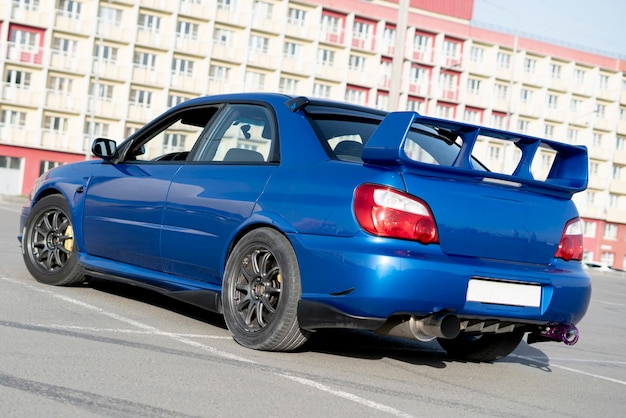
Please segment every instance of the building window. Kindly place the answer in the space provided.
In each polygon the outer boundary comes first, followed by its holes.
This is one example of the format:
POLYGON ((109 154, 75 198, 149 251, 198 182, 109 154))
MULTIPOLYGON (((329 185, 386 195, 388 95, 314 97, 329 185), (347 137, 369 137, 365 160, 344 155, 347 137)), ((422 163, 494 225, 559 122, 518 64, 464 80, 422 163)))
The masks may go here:
POLYGON ((524 60, 524 72, 528 73, 533 74, 537 71, 536 70, 537 59, 527 58, 524 60))
POLYGON ((270 40, 266 37, 257 35, 251 35, 249 39, 249 52, 253 54, 255 53, 260 54, 267 54, 269 50, 269 44, 270 40))
POLYGON ((508 95, 509 89, 508 85, 500 83, 495 83, 494 87, 495 93, 496 98, 502 100, 506 100, 508 99, 508 95))
POLYGON ((301 9, 293 7, 289 7, 288 14, 288 23, 294 25, 301 26, 305 26, 307 12, 301 9))
POLYGON ((72 89, 73 81, 71 78, 55 76, 51 75, 48 80, 47 89, 54 92, 59 93, 64 93, 68 94, 68 95, 72 93, 72 89))
POLYGON ((601 74, 600 74, 598 78, 598 86, 600 90, 605 90, 609 88, 609 78, 607 75, 601 74))
POLYGON ((69 18, 78 19, 80 18, 81 10, 82 5, 80 1, 70 0, 59 0, 56 11, 58 16, 63 16, 69 18))
POLYGON ((214 36, 213 38, 216 43, 222 46, 233 46, 235 37, 234 31, 229 30, 220 28, 216 28, 214 32, 214 36))
POLYGON ((626 137, 621 136, 617 136, 616 139, 616 150, 621 151, 626 151, 626 137))
POLYGON ((530 104, 533 100, 533 91, 528 89, 522 88, 520 94, 520 99, 522 103, 530 104))
POLYGON ((335 57, 335 51, 329 50, 324 48, 320 48, 317 52, 317 62, 319 65, 326 66, 332 66, 334 65, 335 57))
POLYGON ((254 71, 246 71, 244 78, 245 87, 255 91, 261 91, 265 89, 266 74, 254 71))
POLYGON ((178 38, 185 39, 196 40, 198 35, 198 28, 199 28, 198 24, 186 21, 178 21, 176 34, 178 38))
POLYGON ((253 14, 255 17, 259 17, 262 19, 272 20, 273 16, 273 11, 274 5, 264 1, 260 1, 258 0, 254 2, 253 10, 253 14))
POLYGON ((472 46, 470 50, 470 61, 476 63, 482 63, 484 60, 485 49, 481 47, 472 46))
POLYGON ((135 52, 133 56, 133 63, 136 68, 140 68, 148 70, 154 70, 156 65, 156 54, 145 52, 135 52))
POLYGON ((585 237, 594 238, 596 235, 596 222, 592 221, 583 221, 583 234, 585 237))
POLYGON ((349 69, 353 71, 363 72, 365 71, 366 61, 367 58, 363 56, 351 54, 349 58, 349 69))
POLYGON ((104 6, 101 6, 98 13, 98 18, 100 22, 106 25, 120 26, 122 19, 122 10, 104 6))
POLYGON ((606 114, 606 106, 603 104, 596 104, 595 112, 598 118, 604 118, 606 114))
POLYGON ((617 231, 618 229, 616 224, 607 223, 606 225, 605 225, 603 238, 608 239, 617 239, 617 231))
POLYGON ((585 81, 586 71, 583 70, 578 68, 575 68, 573 73, 573 77, 575 82, 575 84, 582 85, 583 85, 585 81))
POLYGON ((506 69, 510 68, 511 64, 511 54, 503 52, 498 52, 496 58, 498 67, 505 69, 506 69))
POLYGON ((548 94, 547 97, 547 107, 550 109, 556 109, 558 106, 558 96, 554 94, 548 94))
POLYGON ((89 122, 85 124, 84 134, 94 137, 108 137, 110 130, 110 124, 106 123, 97 122, 93 123, 89 122))
POLYGON ((229 80, 230 72, 230 68, 228 67, 217 65, 211 65, 209 69, 209 77, 211 81, 216 82, 225 82, 229 80))
POLYGON ((517 126, 518 130, 522 133, 528 133, 528 132, 530 128, 530 121, 523 119, 519 119, 518 122, 517 126))
POLYGON ((559 64, 551 63, 550 66, 550 74, 553 79, 559 79, 561 78, 562 66, 559 64))
POLYGON ((98 99, 98 100, 111 101, 113 97, 114 87, 113 85, 102 83, 95 84, 97 83, 91 83, 89 89, 89 95, 98 99))
POLYGON ((184 76, 193 77, 194 62, 190 60, 178 58, 174 58, 172 61, 172 75, 184 76))
POLYGON ((451 104, 437 103, 435 110, 435 113, 437 117, 444 119, 454 119, 455 117, 455 112, 456 106, 451 104))
POLYGON ((64 163, 54 161, 42 160, 41 162, 40 160, 39 174, 40 176, 46 172, 54 168, 62 165, 64 163))
POLYGON ((1 114, 1 118, 0 122, 2 126, 13 127, 20 128, 26 126, 26 116, 27 116, 26 112, 17 111, 13 110, 2 110, 1 114))
POLYGON ((16 88, 27 89, 30 87, 31 81, 32 76, 30 72, 10 69, 6 71, 6 75, 5 79, 6 85, 12 87, 16 88))
POLYGON ((117 61, 118 52, 118 48, 110 46, 104 45, 96 45, 94 53, 94 59, 100 62, 112 64, 115 64, 117 61))
POLYGON ((605 265, 608 266, 613 266, 615 254, 612 252, 602 252, 601 258, 600 262, 605 265))
POLYGON ((217 0, 217 6, 219 10, 222 10, 230 12, 234 12, 236 9, 237 1, 235 0, 217 0))
POLYGON ((363 105, 367 104, 367 90, 351 87, 347 87, 345 94, 345 101, 356 104, 363 105))
POLYGON ((293 78, 285 77, 281 77, 279 83, 279 91, 289 94, 295 94, 299 89, 299 80, 293 78))
POLYGON ((491 117, 491 123, 493 127, 504 130, 507 129, 506 123, 507 119, 507 118, 506 114, 505 114, 494 112, 491 117))
POLYGON ((189 99, 188 97, 178 95, 170 94, 168 98, 168 107, 173 107, 189 99))
POLYGON ((66 55, 64 56, 73 55, 77 51, 77 47, 78 43, 76 40, 58 37, 54 37, 52 43, 52 49, 54 53, 59 54, 66 55))
POLYGON ((320 83, 314 83, 313 90, 313 96, 324 98, 330 98, 331 96, 331 86, 329 85, 324 84, 320 83))
POLYGON ((136 106, 146 108, 150 108, 151 106, 152 92, 144 90, 135 89, 131 89, 130 93, 129 100, 131 104, 136 106))
POLYGON ((138 18, 138 29, 142 31, 154 33, 158 33, 160 30, 161 17, 147 14, 141 13, 138 18))
POLYGON ((544 127, 544 137, 550 139, 554 139, 555 125, 549 124, 545 124, 544 127))
POLYGON ((44 128, 50 131, 53 131, 57 133, 63 134, 67 132, 68 123, 68 119, 64 117, 56 116, 46 116, 44 119, 44 128))
POLYGON ((478 95, 480 94, 481 80, 472 78, 468 78, 468 92, 471 94, 478 95))
POLYGON ((469 123, 473 124, 478 125, 482 124, 482 119, 483 111, 479 109, 470 108, 466 108, 464 112, 464 120, 469 123))

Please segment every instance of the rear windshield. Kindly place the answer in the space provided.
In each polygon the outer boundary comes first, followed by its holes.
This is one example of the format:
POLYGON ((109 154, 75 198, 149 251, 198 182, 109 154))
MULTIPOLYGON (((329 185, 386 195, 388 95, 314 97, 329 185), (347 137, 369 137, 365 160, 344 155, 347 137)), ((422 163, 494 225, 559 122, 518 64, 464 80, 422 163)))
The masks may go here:
MULTIPOLYGON (((363 148, 383 118, 359 117, 354 115, 322 114, 311 114, 313 123, 327 149, 337 159, 347 161, 360 161, 363 148)), ((429 164, 451 166, 459 152, 461 141, 455 138, 449 138, 438 134, 434 129, 417 124, 414 124, 404 144, 404 153, 413 161, 429 164)), ((476 162, 476 169, 483 169, 482 165, 476 162)))

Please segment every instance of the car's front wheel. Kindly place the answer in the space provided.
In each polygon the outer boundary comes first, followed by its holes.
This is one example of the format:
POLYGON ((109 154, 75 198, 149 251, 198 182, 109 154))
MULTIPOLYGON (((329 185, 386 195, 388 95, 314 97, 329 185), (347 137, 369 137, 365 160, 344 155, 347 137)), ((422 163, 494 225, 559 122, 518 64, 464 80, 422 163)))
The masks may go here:
POLYGON ((34 205, 26 223, 22 243, 22 252, 27 269, 36 280, 43 283, 53 285, 72 285, 82 282, 84 277, 78 264, 77 249, 69 206, 63 197, 59 195, 52 195, 43 198, 34 205))
POLYGON ((512 332, 497 334, 487 334, 475 335, 462 333, 453 339, 448 339, 438 338, 438 343, 451 357, 474 362, 488 362, 500 359, 505 357, 515 350, 521 341, 524 335, 524 330, 516 330, 512 332))
POLYGON ((297 317, 297 307, 301 294, 300 274, 296 254, 287 238, 272 228, 259 228, 248 233, 235 245, 227 261, 222 288, 222 299, 225 323, 236 341, 243 346, 255 349, 271 351, 291 351, 302 345, 308 339, 308 333, 300 329, 297 317))

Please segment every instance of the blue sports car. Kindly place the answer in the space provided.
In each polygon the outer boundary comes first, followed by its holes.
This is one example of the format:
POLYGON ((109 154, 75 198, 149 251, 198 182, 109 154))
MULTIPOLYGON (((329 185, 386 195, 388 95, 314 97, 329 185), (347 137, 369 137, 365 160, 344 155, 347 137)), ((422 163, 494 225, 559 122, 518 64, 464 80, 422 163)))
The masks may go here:
POLYGON ((388 112, 332 101, 265 93, 244 93, 196 98, 173 107, 120 143, 99 137, 91 150, 99 159, 61 166, 41 175, 32 191, 30 203, 23 209, 19 237, 26 266, 37 281, 53 285, 73 285, 92 277, 131 282, 221 314, 234 339, 243 346, 261 350, 288 351, 300 347, 314 331, 324 328, 353 328, 426 341, 435 339, 451 357, 472 361, 493 361, 512 352, 527 333, 527 342, 560 341, 573 345, 578 339, 577 324, 585 314, 591 297, 591 283, 582 266, 582 224, 571 196, 587 188, 587 148, 490 128, 422 116, 414 112, 388 112))

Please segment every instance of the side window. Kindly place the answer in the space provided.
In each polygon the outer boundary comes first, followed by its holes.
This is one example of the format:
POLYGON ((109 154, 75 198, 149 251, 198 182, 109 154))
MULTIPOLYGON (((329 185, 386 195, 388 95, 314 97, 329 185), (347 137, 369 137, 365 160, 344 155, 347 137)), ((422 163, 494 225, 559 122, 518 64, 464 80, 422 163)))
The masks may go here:
POLYGON ((276 130, 271 113, 268 109, 260 105, 240 104, 231 104, 226 106, 217 119, 206 132, 192 158, 193 161, 200 161, 234 163, 259 163, 277 161, 274 156, 277 148, 276 130))
POLYGON ((218 110, 217 106, 201 108, 191 108, 174 115, 152 134, 148 134, 147 139, 139 139, 128 152, 125 161, 150 161, 154 162, 185 161, 206 126, 218 110))

